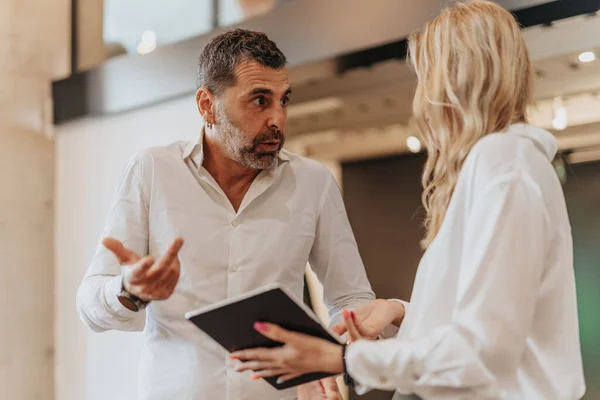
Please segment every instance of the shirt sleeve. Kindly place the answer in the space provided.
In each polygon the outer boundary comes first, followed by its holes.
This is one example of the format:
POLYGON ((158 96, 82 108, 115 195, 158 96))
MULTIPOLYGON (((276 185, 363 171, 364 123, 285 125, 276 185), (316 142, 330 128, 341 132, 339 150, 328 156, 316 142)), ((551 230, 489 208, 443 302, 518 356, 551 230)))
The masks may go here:
MULTIPOLYGON (((80 317, 87 327, 97 332, 101 332, 113 329, 127 331, 143 331, 145 324, 145 311, 135 312, 128 309, 121 304, 117 298, 122 286, 122 273, 120 264, 112 252, 108 250, 100 243, 77 293, 77 310, 80 317)), ((134 251, 141 256, 148 255, 148 187, 144 183, 142 161, 139 156, 131 159, 122 174, 107 217, 102 238, 110 236, 122 241, 125 247, 134 251)))
POLYGON ((346 212, 340 190, 330 173, 322 198, 314 243, 309 258, 309 263, 323 286, 324 300, 329 312, 331 323, 333 325, 342 321, 342 312, 344 308, 351 309, 375 298, 366 274, 346 212))
POLYGON ((348 372, 364 386, 387 390, 396 390, 404 394, 415 393, 423 397, 448 398, 502 398, 501 383, 515 374, 526 344, 543 271, 543 262, 548 240, 548 221, 539 187, 519 171, 494 180, 475 201, 465 223, 463 255, 459 269, 457 300, 450 324, 435 329, 426 336, 409 340, 385 340, 377 342, 360 341, 348 347, 348 372))

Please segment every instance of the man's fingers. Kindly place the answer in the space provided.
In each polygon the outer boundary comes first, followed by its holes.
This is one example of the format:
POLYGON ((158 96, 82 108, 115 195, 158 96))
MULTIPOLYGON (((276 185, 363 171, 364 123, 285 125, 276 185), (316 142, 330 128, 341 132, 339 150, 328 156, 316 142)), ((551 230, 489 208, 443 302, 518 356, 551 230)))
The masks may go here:
POLYGON ((184 242, 181 237, 177 237, 170 246, 165 254, 158 263, 163 264, 163 266, 168 266, 172 264, 177 257, 178 253, 182 246, 184 242))
POLYGON ((176 287, 179 280, 179 270, 171 269, 170 270, 166 278, 165 283, 166 287, 173 291, 175 287, 176 287))
POLYGON ((148 275, 154 277, 155 274, 162 275, 166 268, 168 268, 177 260, 176 268, 179 268, 178 253, 183 244, 183 238, 177 237, 169 247, 167 251, 155 265, 148 273, 148 275))
POLYGON ((321 380, 321 383, 327 396, 332 396, 333 394, 340 393, 338 385, 334 377, 328 377, 330 378, 325 378, 321 380))
POLYGON ((162 266, 157 265, 161 262, 153 264, 155 265, 149 270, 147 275, 148 279, 154 282, 156 286, 162 286, 168 283, 175 277, 178 279, 180 272, 180 262, 177 257, 171 264, 172 265, 162 266))
POLYGON ((375 340, 378 336, 378 333, 373 333, 373 330, 369 331, 370 330, 366 329, 357 323, 356 319, 353 323, 353 325, 356 329, 360 338, 367 338, 371 340, 375 340))
POLYGON ((102 244, 109 250, 118 258, 119 262, 123 264, 128 263, 134 263, 140 260, 142 258, 138 254, 131 250, 125 248, 121 241, 111 237, 107 237, 102 240, 102 244))
POLYGON ((154 263, 154 259, 150 256, 146 256, 139 261, 132 269, 131 274, 131 283, 137 283, 143 281, 145 277, 147 271, 151 268, 154 263))
POLYGON ((179 278, 179 271, 171 268, 168 268, 161 276, 155 275, 145 278, 144 284, 147 288, 147 292, 156 300, 164 300, 169 298, 173 293, 179 278))

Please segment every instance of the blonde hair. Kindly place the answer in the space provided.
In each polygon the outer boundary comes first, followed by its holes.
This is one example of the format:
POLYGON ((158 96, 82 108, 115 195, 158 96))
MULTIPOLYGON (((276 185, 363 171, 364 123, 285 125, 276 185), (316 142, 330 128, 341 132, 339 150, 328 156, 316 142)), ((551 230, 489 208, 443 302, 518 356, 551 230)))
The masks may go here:
POLYGON ((420 130, 428 155, 422 178, 423 191, 422 200, 426 213, 425 224, 426 234, 422 242, 423 248, 427 248, 436 236, 442 224, 462 166, 468 154, 477 141, 489 133, 505 131, 511 123, 526 122, 526 109, 531 96, 532 68, 528 51, 519 26, 512 14, 490 1, 471 1, 457 4, 445 10, 437 17, 426 25, 422 32, 414 34, 409 39, 410 61, 419 81, 413 103, 413 113, 420 130))

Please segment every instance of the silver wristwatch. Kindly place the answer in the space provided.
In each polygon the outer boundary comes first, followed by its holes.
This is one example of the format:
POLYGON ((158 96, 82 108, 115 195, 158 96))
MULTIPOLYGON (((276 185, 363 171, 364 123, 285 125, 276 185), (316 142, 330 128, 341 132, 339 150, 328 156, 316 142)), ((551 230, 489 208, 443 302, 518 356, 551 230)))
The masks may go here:
POLYGON ((118 294, 117 297, 120 303, 129 310, 137 312, 144 309, 149 303, 149 301, 144 301, 140 299, 134 295, 130 293, 125 289, 123 281, 122 280, 121 286, 121 290, 118 294))

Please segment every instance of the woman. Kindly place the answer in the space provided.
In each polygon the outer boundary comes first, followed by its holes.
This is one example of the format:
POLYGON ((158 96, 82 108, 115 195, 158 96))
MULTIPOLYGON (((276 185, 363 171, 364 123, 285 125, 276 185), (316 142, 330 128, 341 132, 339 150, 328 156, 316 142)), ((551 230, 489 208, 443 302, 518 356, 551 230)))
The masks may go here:
MULTIPOLYGON (((426 235, 422 243, 426 251, 420 263, 412 295, 396 339, 374 341, 362 339, 342 347, 259 322, 255 327, 266 336, 285 343, 281 348, 246 350, 232 355, 242 361, 238 370, 255 370, 257 376, 280 376, 282 380, 311 371, 345 372, 361 386, 438 399, 580 399, 585 391, 580 351, 570 225, 561 186, 551 164, 558 147, 552 134, 526 123, 526 108, 531 96, 532 67, 522 34, 512 14, 488 1, 473 1, 445 10, 409 41, 410 59, 419 80, 412 108, 429 153, 423 176, 423 202, 426 212, 426 235)), ((353 340, 364 336, 363 309, 356 309, 357 319, 345 319, 353 340)), ((378 324, 384 327, 392 318, 378 324)))

